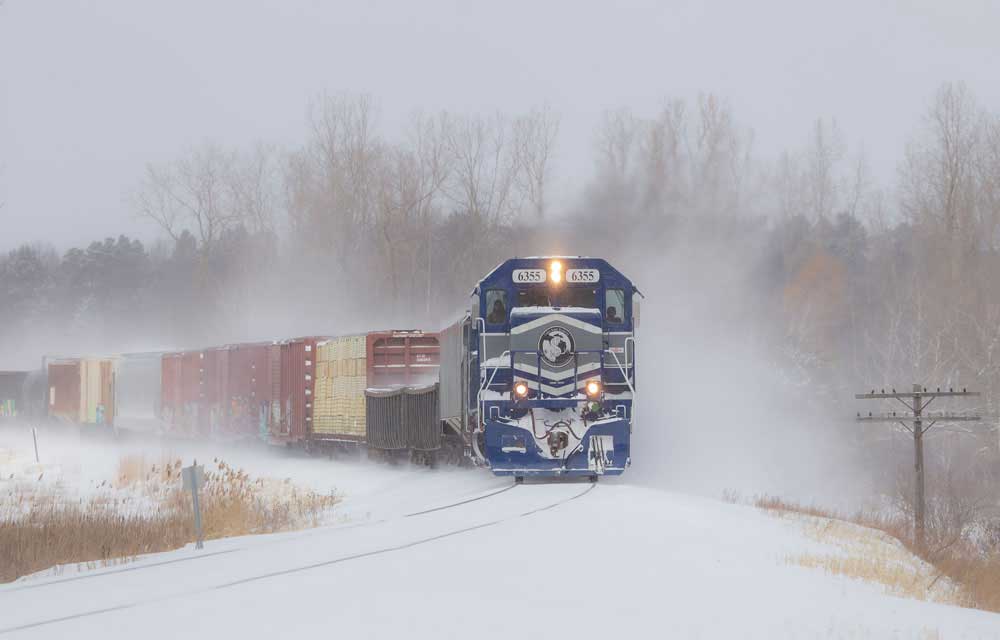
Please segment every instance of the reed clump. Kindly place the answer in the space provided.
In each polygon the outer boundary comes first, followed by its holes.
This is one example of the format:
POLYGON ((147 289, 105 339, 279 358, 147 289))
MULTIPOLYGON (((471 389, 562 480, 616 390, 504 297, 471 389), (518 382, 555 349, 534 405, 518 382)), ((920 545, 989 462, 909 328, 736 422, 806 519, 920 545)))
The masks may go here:
MULTIPOLYGON (((807 517, 806 530, 810 537, 838 548, 839 553, 826 554, 806 553, 789 557, 788 562, 883 585, 894 595, 1000 612, 1000 545, 972 542, 960 527, 949 528, 939 522, 932 522, 928 530, 928 539, 935 542, 922 549, 916 545, 909 520, 903 514, 889 515, 874 511, 863 511, 850 515, 840 514, 817 506, 801 505, 772 496, 757 496, 753 501, 755 506, 780 517, 794 514, 807 517)), ((993 532, 992 541, 1000 540, 999 532, 993 532)))
MULTIPOLYGON (((63 488, 46 485, 41 479, 14 483, 0 498, 0 582, 8 582, 25 575, 56 566, 77 564, 80 569, 119 564, 143 554, 173 550, 195 540, 190 493, 182 490, 180 459, 162 459, 152 463, 142 456, 129 455, 120 460, 115 478, 98 486, 96 492, 86 497, 69 496, 63 488)), ((321 494, 298 487, 289 480, 255 478, 217 458, 205 468, 205 484, 200 494, 205 539, 285 531, 319 525, 339 499, 335 493, 321 494)))

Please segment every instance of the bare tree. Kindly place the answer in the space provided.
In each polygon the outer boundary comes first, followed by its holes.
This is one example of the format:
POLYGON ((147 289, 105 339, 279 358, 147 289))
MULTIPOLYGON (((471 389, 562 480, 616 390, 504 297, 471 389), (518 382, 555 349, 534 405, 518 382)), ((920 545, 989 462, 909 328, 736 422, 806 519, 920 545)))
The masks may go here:
POLYGON ((405 308, 417 308, 413 299, 421 289, 418 285, 418 277, 426 264, 427 291, 425 297, 425 312, 430 313, 430 284, 431 234, 442 186, 449 175, 450 159, 446 146, 447 116, 429 118, 418 114, 413 118, 408 143, 390 147, 381 155, 377 175, 377 203, 375 213, 375 243, 382 261, 382 270, 386 275, 392 300, 398 303, 408 302, 405 308), (410 301, 403 300, 403 281, 410 301))
POLYGON ((147 165, 145 178, 133 195, 133 204, 138 213, 156 223, 176 242, 184 231, 194 234, 202 252, 207 255, 211 253, 224 232, 240 223, 243 217, 233 191, 233 178, 237 160, 237 154, 210 143, 199 147, 175 162, 159 166, 147 165))
POLYGON ((605 112, 596 135, 597 160, 603 186, 621 207, 630 201, 645 212, 705 213, 720 214, 734 213, 746 207, 745 199, 750 194, 749 181, 753 174, 751 159, 754 132, 736 125, 728 104, 711 94, 700 96, 693 111, 681 100, 669 101, 656 118, 649 120, 636 118, 626 109, 605 112))
POLYGON ((453 168, 445 190, 446 195, 458 209, 488 227, 509 222, 519 210, 523 199, 523 194, 519 188, 522 159, 518 151, 511 123, 501 113, 490 117, 476 116, 456 119, 448 131, 448 145, 453 161, 453 168))
POLYGON ((939 89, 925 118, 922 130, 908 145, 900 172, 900 203, 903 211, 912 221, 940 223, 948 234, 970 233, 969 225, 972 220, 975 201, 974 166, 983 123, 981 114, 974 98, 965 85, 947 83, 939 89))
POLYGON ((250 152, 240 155, 235 159, 229 179, 229 187, 234 206, 240 217, 251 231, 276 234, 278 225, 277 218, 279 207, 280 179, 274 146, 259 143, 250 152))
MULTIPOLYGON (((423 257, 414 252, 411 273, 415 276, 424 268, 424 293, 423 297, 425 313, 429 319, 431 313, 433 293, 433 260, 435 253, 433 245, 435 218, 439 215, 443 190, 452 171, 454 159, 447 143, 452 120, 445 112, 434 118, 417 114, 413 118, 409 143, 416 157, 419 176, 414 196, 409 199, 421 227, 414 235, 420 238, 423 244, 423 257)), ((415 281, 411 291, 419 290, 415 281)))
POLYGON ((846 152, 846 144, 842 132, 834 119, 828 125, 821 119, 817 119, 813 127, 812 137, 806 153, 806 171, 807 207, 813 219, 822 219, 831 217, 841 204, 841 182, 839 178, 839 166, 846 152))
POLYGON ((698 105, 698 117, 693 163, 693 187, 700 196, 700 200, 708 209, 717 211, 722 205, 725 195, 729 164, 732 158, 729 153, 734 142, 733 137, 732 117, 729 108, 713 94, 699 96, 698 105))
POLYGON ((870 168, 866 154, 861 150, 854 159, 853 170, 845 181, 843 211, 854 218, 871 212, 867 209, 872 194, 873 184, 870 168))
POLYGON ((538 219, 544 219, 548 203, 546 194, 552 168, 552 157, 559 131, 559 118, 548 109, 538 109, 518 118, 514 122, 514 131, 516 151, 521 169, 519 187, 524 194, 538 219))
POLYGON ((773 175, 771 187, 774 195, 776 208, 780 217, 786 220, 794 216, 803 215, 807 208, 807 199, 805 182, 797 156, 786 150, 780 155, 773 175))
POLYGON ((683 206, 689 201, 690 173, 687 163, 690 151, 688 136, 687 105, 683 100, 673 100, 666 104, 659 117, 647 123, 643 123, 641 136, 638 145, 638 155, 644 182, 643 208, 663 211, 683 206))
POLYGON ((977 220, 978 236, 987 249, 1000 250, 1000 115, 984 116, 981 142, 976 160, 976 178, 978 185, 977 220))
POLYGON ((623 183, 628 175, 636 135, 637 123, 636 119, 628 109, 605 111, 598 129, 595 141, 599 157, 599 162, 601 169, 614 179, 623 183))
POLYGON ((375 206, 375 180, 384 144, 375 132, 376 106, 371 97, 323 96, 312 103, 309 110, 310 139, 302 149, 290 155, 285 176, 289 220, 303 245, 319 251, 334 251, 344 267, 349 267, 360 246, 359 241, 372 226, 375 206))

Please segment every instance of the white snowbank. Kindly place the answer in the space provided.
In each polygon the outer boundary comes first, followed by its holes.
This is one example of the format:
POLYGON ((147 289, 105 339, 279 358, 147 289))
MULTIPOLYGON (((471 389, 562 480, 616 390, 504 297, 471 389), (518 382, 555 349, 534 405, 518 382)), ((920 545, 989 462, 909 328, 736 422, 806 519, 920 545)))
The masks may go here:
MULTIPOLYGON (((771 517, 753 508, 694 498, 604 479, 593 491, 575 500, 559 503, 580 494, 588 484, 527 485, 460 506, 410 518, 402 514, 480 496, 510 483, 476 470, 438 471, 311 459, 272 461, 271 469, 287 469, 296 482, 345 489, 350 524, 283 534, 210 541, 200 554, 187 549, 140 560, 136 571, 101 570, 81 580, 62 582, 48 578, 0 587, 0 630, 26 627, 12 635, 27 638, 173 638, 194 634, 207 637, 272 638, 276 637, 459 638, 562 637, 840 638, 999 637, 1000 615, 888 596, 882 587, 788 563, 790 554, 834 552, 836 548, 805 534, 799 521, 771 517)), ((264 462, 254 454, 246 464, 264 462)))

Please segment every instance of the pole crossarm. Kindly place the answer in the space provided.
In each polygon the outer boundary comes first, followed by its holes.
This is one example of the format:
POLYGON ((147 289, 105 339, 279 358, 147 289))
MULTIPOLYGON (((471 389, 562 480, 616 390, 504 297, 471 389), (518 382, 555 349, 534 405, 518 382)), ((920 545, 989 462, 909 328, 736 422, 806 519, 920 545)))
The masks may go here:
POLYGON ((900 415, 884 414, 878 414, 867 416, 858 415, 855 421, 862 422, 910 422, 921 421, 944 422, 978 422, 982 421, 982 416, 941 414, 942 415, 930 414, 917 417, 912 415, 898 414, 900 415))
POLYGON ((962 391, 931 391, 925 390, 921 391, 901 392, 890 392, 888 393, 883 390, 880 392, 874 391, 868 393, 855 395, 855 399, 898 399, 948 397, 977 397, 981 395, 980 392, 960 390, 962 391))

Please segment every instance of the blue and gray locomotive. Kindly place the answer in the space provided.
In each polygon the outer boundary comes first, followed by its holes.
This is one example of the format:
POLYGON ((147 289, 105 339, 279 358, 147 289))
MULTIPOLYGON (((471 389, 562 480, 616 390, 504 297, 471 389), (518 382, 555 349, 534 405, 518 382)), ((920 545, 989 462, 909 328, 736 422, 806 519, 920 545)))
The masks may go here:
POLYGON ((630 463, 630 442, 635 394, 635 296, 640 295, 630 280, 602 259, 579 257, 533 257, 508 259, 480 281, 473 292, 468 314, 441 334, 440 404, 442 420, 472 446, 476 458, 490 467, 496 476, 535 477, 620 475, 630 463))

